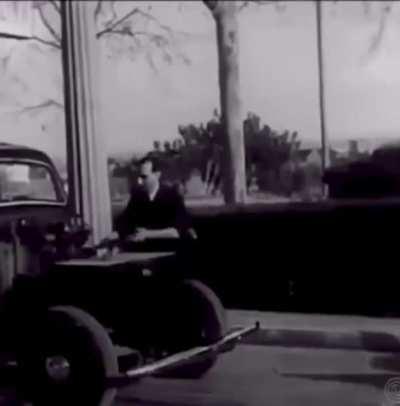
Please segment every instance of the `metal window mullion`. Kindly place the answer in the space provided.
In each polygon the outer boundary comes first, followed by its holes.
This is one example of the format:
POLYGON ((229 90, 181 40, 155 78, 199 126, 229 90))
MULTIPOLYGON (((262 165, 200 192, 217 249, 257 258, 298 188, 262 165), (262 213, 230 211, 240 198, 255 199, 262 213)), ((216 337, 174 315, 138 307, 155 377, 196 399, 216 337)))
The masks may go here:
POLYGON ((79 215, 84 216, 81 181, 82 177, 81 168, 81 156, 79 146, 79 125, 77 107, 78 109, 77 80, 76 67, 74 51, 76 45, 74 42, 73 28, 72 2, 66 1, 61 3, 62 44, 64 83, 65 113, 67 152, 68 181, 69 189, 68 203, 70 208, 79 215))
MULTIPOLYGON (((322 37, 322 5, 320 0, 315 0, 316 14, 317 42, 318 62, 319 96, 320 118, 321 142, 321 146, 322 152, 321 156, 322 162, 322 171, 324 172, 330 165, 330 150, 327 137, 326 124, 326 116, 325 93, 324 78, 325 70, 322 37)), ((322 190, 325 198, 327 194, 327 190, 323 183, 322 185, 322 190)))

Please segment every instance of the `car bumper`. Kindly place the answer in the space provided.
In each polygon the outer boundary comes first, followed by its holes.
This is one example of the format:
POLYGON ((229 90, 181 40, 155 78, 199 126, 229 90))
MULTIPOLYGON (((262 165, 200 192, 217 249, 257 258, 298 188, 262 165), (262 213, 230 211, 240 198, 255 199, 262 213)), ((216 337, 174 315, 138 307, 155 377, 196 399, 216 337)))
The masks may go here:
POLYGON ((125 386, 135 381, 145 377, 158 375, 174 369, 208 357, 211 355, 215 355, 232 350, 241 339, 253 333, 258 330, 260 326, 258 322, 255 325, 234 330, 230 332, 218 341, 210 345, 206 346, 197 347, 181 352, 172 355, 160 360, 138 367, 129 370, 118 376, 108 378, 108 384, 112 387, 118 387, 125 386))

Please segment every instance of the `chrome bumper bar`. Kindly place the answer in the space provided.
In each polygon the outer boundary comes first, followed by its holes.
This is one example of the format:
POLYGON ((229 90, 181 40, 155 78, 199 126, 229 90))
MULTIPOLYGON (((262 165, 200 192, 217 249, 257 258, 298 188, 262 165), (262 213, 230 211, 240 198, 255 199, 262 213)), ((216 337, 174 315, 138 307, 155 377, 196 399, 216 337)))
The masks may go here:
POLYGON ((208 346, 196 347, 189 350, 183 351, 146 365, 129 370, 119 376, 107 378, 109 386, 116 387, 123 386, 145 377, 157 375, 161 373, 190 363, 196 360, 200 360, 209 356, 212 354, 217 354, 232 350, 239 340, 260 329, 259 321, 255 325, 232 331, 216 342, 208 346))

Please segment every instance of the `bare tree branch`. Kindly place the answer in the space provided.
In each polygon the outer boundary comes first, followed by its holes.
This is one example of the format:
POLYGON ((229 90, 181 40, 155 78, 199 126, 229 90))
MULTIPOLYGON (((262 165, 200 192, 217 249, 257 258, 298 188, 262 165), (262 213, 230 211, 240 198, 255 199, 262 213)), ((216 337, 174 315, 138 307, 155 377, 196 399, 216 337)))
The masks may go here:
POLYGON ((102 1, 100 0, 98 0, 95 8, 94 14, 95 18, 95 21, 97 21, 102 11, 102 1))
MULTIPOLYGON (((51 25, 47 19, 45 15, 41 6, 39 6, 37 7, 39 14, 40 18, 42 22, 57 43, 61 44, 61 37, 51 25)), ((52 1, 51 4, 53 4, 52 1)))
POLYGON ((155 22, 159 27, 170 34, 174 32, 172 28, 166 25, 161 23, 157 18, 150 14, 138 8, 135 8, 129 12, 110 25, 105 28, 97 33, 96 36, 98 38, 105 34, 113 31, 120 25, 134 15, 138 14, 144 17, 148 20, 155 22))
POLYGON ((9 33, 5 32, 0 32, 0 38, 8 39, 23 40, 30 40, 31 38, 31 37, 18 34, 9 33))
MULTIPOLYGON (((107 10, 104 9, 104 1, 97 1, 94 16, 97 21, 102 17, 102 28, 96 33, 96 38, 101 38, 109 35, 126 36, 132 40, 128 43, 121 43, 117 51, 134 59, 138 52, 144 56, 152 70, 157 73, 158 71, 156 64, 159 56, 166 63, 171 64, 175 58, 181 60, 186 64, 190 64, 190 60, 178 49, 174 49, 177 45, 173 42, 178 39, 178 33, 170 27, 164 24, 148 12, 139 8, 135 8, 120 17, 116 13, 113 0, 107 3, 107 10), (128 21, 136 15, 144 18, 145 25, 138 31, 134 20, 128 21), (154 22, 153 30, 146 26, 154 22), (157 52, 157 58, 152 54, 157 52), (103 17, 107 19, 105 23, 103 17)), ((4 32, 0 32, 0 38, 21 41, 35 41, 39 44, 43 44, 59 50, 61 49, 61 36, 53 26, 47 16, 45 6, 50 4, 56 12, 60 12, 60 7, 57 1, 50 1, 44 2, 38 1, 33 5, 38 11, 38 16, 52 39, 48 40, 37 36, 28 36, 4 32)), ((17 103, 17 111, 11 114, 21 115, 26 114, 30 115, 39 114, 46 111, 50 108, 63 109, 63 104, 53 99, 46 98, 43 102, 34 105, 26 106, 17 103)), ((0 59, 0 67, 6 68, 11 57, 7 56, 0 59)), ((179 33, 186 36, 191 34, 179 33)))
POLYGON ((96 37, 99 38, 103 35, 111 32, 119 25, 134 15, 138 13, 139 13, 140 10, 137 8, 135 8, 122 17, 108 27, 100 31, 96 34, 96 37))
POLYGON ((158 70, 155 64, 152 56, 150 52, 147 50, 145 55, 146 57, 146 59, 153 71, 153 72, 158 73, 158 70))
POLYGON ((39 113, 41 110, 46 109, 50 107, 54 107, 60 110, 64 109, 64 105, 61 103, 55 100, 51 99, 48 99, 43 102, 36 105, 22 107, 22 108, 14 112, 13 113, 17 115, 26 114, 32 114, 39 113))
POLYGON ((58 1, 53 0, 49 0, 49 2, 58 13, 61 14, 61 9, 58 3, 56 2, 58 1))
POLYGON ((108 30, 102 35, 108 35, 112 34, 123 35, 132 37, 143 36, 141 37, 146 37, 153 41, 159 45, 165 46, 168 42, 169 41, 162 36, 162 35, 149 32, 145 31, 132 31, 130 27, 124 27, 124 28, 117 30, 111 30, 113 31, 108 30))
POLYGON ((45 40, 37 36, 27 36, 16 34, 4 32, 0 32, 0 38, 6 39, 10 39, 22 41, 28 41, 32 40, 33 41, 37 41, 43 44, 54 47, 54 48, 61 49, 61 45, 55 42, 51 41, 45 40))
MULTIPOLYGON (((118 18, 113 8, 113 18, 105 24, 105 28, 97 32, 96 37, 98 39, 107 34, 127 35, 131 37, 146 36, 153 41, 164 46, 168 45, 169 41, 161 35, 143 31, 133 31, 130 27, 124 26, 126 27, 119 28, 123 23, 136 14, 140 15, 150 21, 156 22, 157 26, 173 37, 175 33, 172 28, 161 23, 157 18, 145 11, 138 8, 135 8, 130 11, 112 23, 110 22, 118 18)), ((51 25, 45 15, 42 7, 46 3, 38 1, 34 7, 38 9, 40 18, 42 22, 55 41, 46 40, 37 36, 24 36, 7 33, 0 33, 0 38, 4 38, 20 40, 34 40, 46 45, 48 45, 61 50, 61 37, 51 25)), ((95 19, 102 11, 102 4, 105 3, 101 0, 97 2, 95 12, 95 19)), ((59 7, 56 1, 49 1, 58 12, 59 7)), ((110 1, 111 5, 114 6, 114 1, 110 1)))
POLYGON ((364 1, 362 2, 364 13, 365 15, 369 15, 371 8, 370 2, 368 1, 364 1))
POLYGON ((218 0, 203 0, 203 2, 209 10, 210 10, 213 14, 216 9, 218 4, 218 0))
POLYGON ((28 39, 39 42, 45 45, 47 45, 57 49, 61 49, 61 45, 60 43, 52 42, 54 41, 45 40, 37 36, 33 36, 28 39))
POLYGON ((239 12, 246 8, 250 3, 250 1, 242 1, 244 2, 240 5, 238 11, 239 9, 239 12))
MULTIPOLYGON (((162 53, 163 58, 166 63, 171 64, 174 58, 181 60, 185 65, 190 65, 191 63, 190 59, 182 52, 178 50, 172 51, 168 50, 168 46, 172 46, 169 40, 162 35, 153 33, 146 31, 132 31, 129 26, 119 30, 114 30, 104 35, 112 35, 114 34, 124 36, 129 36, 135 42, 136 50, 141 50, 145 47, 139 38, 141 37, 149 41, 147 48, 151 44, 156 46, 158 50, 162 53)), ((154 71, 154 59, 146 56, 147 61, 148 60, 150 66, 154 71)), ((129 51, 135 52, 135 48, 129 46, 129 51)), ((146 53, 151 53, 148 49, 146 53)))
POLYGON ((105 35, 111 35, 116 34, 118 35, 134 37, 136 34, 140 35, 140 33, 137 33, 133 34, 133 33, 128 26, 124 28, 119 30, 118 29, 110 30, 105 31, 97 34, 97 38, 100 35, 104 36, 105 35))
POLYGON ((382 7, 378 29, 374 36, 373 36, 365 57, 364 59, 368 58, 374 55, 379 49, 383 41, 384 36, 386 29, 388 16, 391 10, 392 6, 389 2, 385 2, 387 3, 382 7))
POLYGON ((144 17, 145 17, 149 20, 153 21, 154 22, 162 29, 170 34, 174 34, 174 30, 170 27, 164 24, 161 24, 159 20, 157 18, 150 14, 141 10, 139 10, 139 14, 140 14, 144 17))
POLYGON ((280 12, 285 10, 286 8, 287 7, 278 0, 246 0, 248 1, 243 1, 239 8, 239 12, 241 11, 250 5, 274 5, 276 9, 276 10, 280 12))
POLYGON ((1 58, 0 59, 1 69, 5 72, 9 64, 12 55, 11 51, 9 54, 1 58))
MULTIPOLYGON (((172 58, 171 53, 166 50, 169 45, 172 46, 176 33, 173 29, 162 23, 155 17, 147 12, 135 7, 134 9, 129 12, 110 25, 105 27, 105 28, 96 34, 97 38, 100 38, 105 35, 114 34, 124 36, 128 36, 134 39, 138 47, 138 37, 143 37, 147 39, 157 46, 158 49, 162 52, 164 61, 171 63, 172 58), (133 30, 132 27, 122 24, 135 15, 139 15, 147 19, 147 21, 152 21, 156 23, 159 28, 165 31, 165 35, 142 30, 133 30)), ((181 59, 186 64, 190 64, 190 60, 179 51, 176 56, 181 59)), ((154 71, 154 59, 147 57, 147 60, 154 71)), ((187 36, 187 33, 179 33, 187 36)))
MULTIPOLYGON (((110 20, 105 23, 105 26, 108 27, 113 24, 118 17, 118 16, 115 9, 115 0, 108 0, 109 5, 110 3, 110 8, 112 15, 110 20)), ((104 0, 102 2, 104 5, 104 0)))

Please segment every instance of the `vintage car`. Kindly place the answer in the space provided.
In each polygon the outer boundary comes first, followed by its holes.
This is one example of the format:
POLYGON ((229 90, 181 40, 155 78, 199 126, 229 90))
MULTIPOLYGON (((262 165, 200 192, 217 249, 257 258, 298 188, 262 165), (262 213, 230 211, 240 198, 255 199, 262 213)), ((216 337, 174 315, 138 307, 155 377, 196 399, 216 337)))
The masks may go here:
POLYGON ((149 375, 165 377, 198 378, 208 371, 216 361, 218 353, 230 350, 239 339, 257 329, 258 325, 227 331, 224 309, 215 293, 191 273, 187 255, 183 262, 176 251, 152 252, 132 252, 108 250, 107 244, 96 247, 88 245, 89 230, 68 205, 62 182, 50 158, 43 152, 30 148, 2 143, 0 147, 0 315, 1 326, 0 351, 2 365, 13 371, 18 395, 36 405, 106 405, 112 403, 117 388, 149 375))

